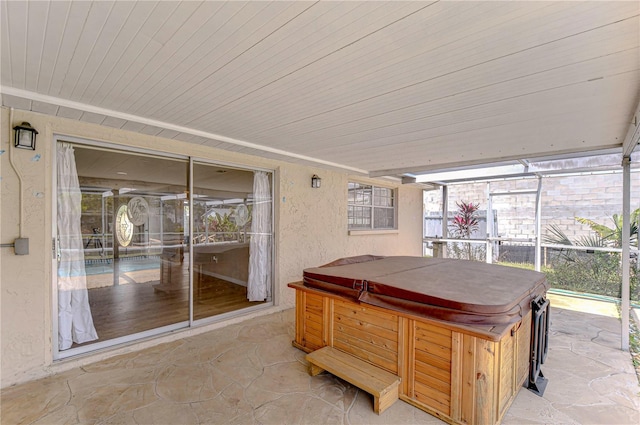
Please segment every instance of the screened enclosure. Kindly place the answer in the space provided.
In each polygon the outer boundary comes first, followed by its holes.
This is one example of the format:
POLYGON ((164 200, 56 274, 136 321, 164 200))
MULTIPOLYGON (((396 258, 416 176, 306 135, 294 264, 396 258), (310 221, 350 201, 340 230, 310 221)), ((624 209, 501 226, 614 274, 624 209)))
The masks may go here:
POLYGON ((640 204, 640 174, 636 155, 632 156, 630 167, 630 234, 622 233, 623 201, 623 171, 619 154, 602 153, 580 158, 549 160, 509 166, 459 171, 448 175, 422 176, 423 180, 448 178, 449 180, 432 190, 426 190, 424 197, 424 255, 429 255, 488 262, 543 271, 553 290, 621 302, 623 280, 622 257, 623 238, 627 238, 630 244, 629 267, 630 301, 640 305, 638 250, 638 219, 640 204))

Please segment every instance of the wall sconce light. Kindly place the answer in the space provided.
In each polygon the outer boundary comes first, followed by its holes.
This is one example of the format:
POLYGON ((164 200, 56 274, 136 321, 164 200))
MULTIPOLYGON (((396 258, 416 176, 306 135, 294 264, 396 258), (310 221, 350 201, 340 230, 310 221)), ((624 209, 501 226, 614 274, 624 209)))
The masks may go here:
POLYGON ((15 133, 15 147, 35 150, 36 142, 36 135, 39 133, 27 122, 23 122, 22 124, 14 127, 15 133))
POLYGON ((311 179, 311 187, 314 188, 320 188, 321 186, 321 178, 314 174, 311 179))

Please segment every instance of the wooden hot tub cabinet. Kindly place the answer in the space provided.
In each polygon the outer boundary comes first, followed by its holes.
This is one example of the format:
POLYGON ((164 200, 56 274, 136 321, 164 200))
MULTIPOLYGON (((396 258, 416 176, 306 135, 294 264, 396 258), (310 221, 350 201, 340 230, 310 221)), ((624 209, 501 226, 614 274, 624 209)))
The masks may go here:
MULTIPOLYGON (((531 346, 531 309, 521 309, 521 315, 504 320, 498 319, 499 324, 462 323, 438 319, 414 312, 411 308, 397 308, 390 302, 391 308, 368 304, 361 295, 338 289, 335 294, 328 288, 321 289, 310 286, 307 277, 319 278, 316 268, 305 274, 305 281, 288 284, 296 290, 296 331, 293 345, 308 353, 327 346, 343 351, 400 377, 399 398, 447 422, 457 424, 494 424, 499 423, 528 376, 531 346)), ((536 274, 532 288, 515 303, 524 306, 533 296, 546 291, 546 281, 541 281, 536 274)), ((352 279, 356 292, 365 291, 369 279, 352 279)), ((462 321, 485 321, 463 315, 462 321)), ((426 276, 438 280, 433 268, 426 276)), ((449 263, 446 267, 457 267, 456 263, 449 263)))

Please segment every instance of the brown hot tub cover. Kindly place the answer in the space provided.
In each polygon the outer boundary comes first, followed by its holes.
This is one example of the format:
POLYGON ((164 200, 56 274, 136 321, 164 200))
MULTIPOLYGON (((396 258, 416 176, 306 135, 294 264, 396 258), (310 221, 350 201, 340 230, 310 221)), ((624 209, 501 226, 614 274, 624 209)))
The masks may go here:
POLYGON ((303 276, 304 285, 310 287, 327 291, 369 304, 390 309, 457 323, 484 325, 498 325, 514 323, 529 312, 532 300, 537 296, 545 294, 548 288, 545 275, 539 272, 464 260, 400 256, 392 257, 360 256, 341 259, 320 267, 305 269, 303 276))

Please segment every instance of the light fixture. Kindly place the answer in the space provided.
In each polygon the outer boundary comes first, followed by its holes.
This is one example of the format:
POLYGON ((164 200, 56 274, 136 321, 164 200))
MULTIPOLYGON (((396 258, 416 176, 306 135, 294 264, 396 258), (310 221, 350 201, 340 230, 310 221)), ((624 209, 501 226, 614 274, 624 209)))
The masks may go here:
POLYGON ((39 133, 27 122, 23 122, 22 124, 14 127, 15 133, 15 147, 35 150, 36 140, 36 135, 39 133))
POLYGON ((321 186, 321 178, 314 174, 311 179, 311 187, 314 188, 320 188, 321 186))

